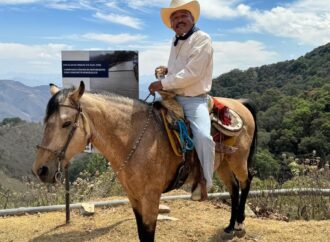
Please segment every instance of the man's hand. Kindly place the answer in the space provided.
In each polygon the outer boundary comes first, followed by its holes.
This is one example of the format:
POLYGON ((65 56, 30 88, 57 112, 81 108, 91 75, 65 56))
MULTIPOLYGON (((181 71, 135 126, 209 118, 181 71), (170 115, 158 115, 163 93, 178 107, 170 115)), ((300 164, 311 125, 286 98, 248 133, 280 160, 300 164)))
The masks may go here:
POLYGON ((149 86, 149 88, 148 88, 150 93, 153 95, 155 95, 155 92, 163 89, 163 87, 161 81, 154 81, 156 82, 152 82, 149 86))
POLYGON ((159 67, 155 68, 155 77, 158 79, 160 79, 161 75, 163 77, 165 77, 166 74, 167 76, 168 70, 166 66, 157 66, 159 67))

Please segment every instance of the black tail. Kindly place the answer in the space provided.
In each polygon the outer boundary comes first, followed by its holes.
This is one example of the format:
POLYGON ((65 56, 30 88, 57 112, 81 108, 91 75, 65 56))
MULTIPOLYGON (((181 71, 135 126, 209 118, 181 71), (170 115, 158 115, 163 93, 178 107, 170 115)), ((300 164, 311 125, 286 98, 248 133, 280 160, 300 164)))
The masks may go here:
POLYGON ((257 115, 256 117, 257 112, 255 107, 251 100, 247 99, 242 99, 240 100, 244 106, 248 108, 252 115, 255 123, 255 128, 253 136, 252 144, 251 145, 249 154, 248 159, 248 167, 251 168, 253 161, 254 155, 256 151, 257 145, 257 130, 258 132, 257 123, 257 115))

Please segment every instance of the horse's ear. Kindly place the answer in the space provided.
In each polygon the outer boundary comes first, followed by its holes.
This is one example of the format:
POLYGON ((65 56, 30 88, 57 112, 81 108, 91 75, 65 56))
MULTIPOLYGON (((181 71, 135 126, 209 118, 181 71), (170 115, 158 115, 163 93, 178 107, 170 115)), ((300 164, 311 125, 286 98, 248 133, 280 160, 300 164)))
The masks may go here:
POLYGON ((83 81, 81 81, 80 84, 80 86, 70 94, 70 99, 75 102, 78 102, 81 97, 83 94, 85 90, 85 86, 83 81))
POLYGON ((51 83, 49 84, 50 88, 50 91, 51 95, 55 95, 56 93, 60 91, 59 86, 58 88, 55 84, 51 83))

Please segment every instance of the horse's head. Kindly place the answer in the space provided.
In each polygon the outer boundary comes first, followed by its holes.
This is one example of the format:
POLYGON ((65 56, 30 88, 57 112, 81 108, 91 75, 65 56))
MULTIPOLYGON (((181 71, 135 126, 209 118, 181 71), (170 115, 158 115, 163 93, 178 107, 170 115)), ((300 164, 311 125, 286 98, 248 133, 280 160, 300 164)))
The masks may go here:
POLYGON ((44 131, 41 144, 36 147, 38 148, 35 161, 32 170, 34 174, 40 178, 42 182, 54 183, 61 174, 62 169, 67 166, 71 158, 76 154, 81 152, 85 147, 90 137, 89 127, 80 105, 80 99, 84 92, 85 87, 82 81, 78 89, 65 89, 61 90, 56 86, 52 84, 50 86, 50 91, 52 96, 48 103, 44 123, 44 131))

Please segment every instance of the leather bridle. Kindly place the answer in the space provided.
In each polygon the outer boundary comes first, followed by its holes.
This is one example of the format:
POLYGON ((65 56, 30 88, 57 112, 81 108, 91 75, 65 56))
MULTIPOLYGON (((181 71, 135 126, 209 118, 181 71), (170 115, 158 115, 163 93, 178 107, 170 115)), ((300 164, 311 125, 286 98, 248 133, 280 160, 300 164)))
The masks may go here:
POLYGON ((79 103, 78 102, 77 106, 73 106, 69 105, 59 104, 60 107, 64 107, 71 108, 77 110, 77 113, 75 117, 74 122, 71 126, 71 129, 68 136, 66 141, 62 148, 58 150, 54 150, 47 147, 41 145, 37 145, 36 148, 38 149, 42 149, 51 153, 55 156, 58 162, 58 166, 57 170, 55 174, 55 180, 58 182, 62 181, 62 177, 61 164, 65 157, 65 155, 66 151, 79 124, 78 120, 80 115, 82 114, 82 110, 79 103))

